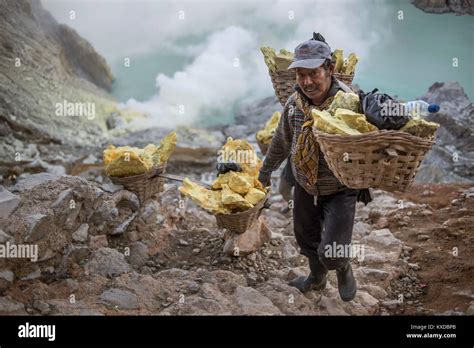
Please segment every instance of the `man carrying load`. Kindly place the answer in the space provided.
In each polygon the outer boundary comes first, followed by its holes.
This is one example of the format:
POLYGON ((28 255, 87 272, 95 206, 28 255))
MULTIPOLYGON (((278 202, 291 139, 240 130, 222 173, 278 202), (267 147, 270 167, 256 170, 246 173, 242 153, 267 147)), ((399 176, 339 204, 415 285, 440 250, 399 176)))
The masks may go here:
MULTIPOLYGON (((297 46, 292 64, 287 69, 296 69, 296 82, 295 93, 289 97, 284 107, 281 118, 260 172, 259 179, 264 186, 269 186, 272 172, 278 169, 285 159, 290 158, 291 166, 295 179, 293 215, 295 236, 302 255, 308 257, 310 272, 309 277, 299 277, 291 281, 290 285, 294 286, 303 292, 325 289, 328 270, 336 270, 337 274, 339 293, 343 301, 350 301, 355 297, 357 289, 350 262, 350 254, 343 257, 327 257, 326 246, 344 246, 344 250, 351 243, 356 201, 361 201, 367 204, 371 200, 369 190, 357 190, 346 187, 337 179, 329 168, 312 132, 311 108, 322 110, 327 109, 338 91, 352 92, 350 88, 333 76, 335 66, 330 48, 321 35, 315 34, 314 38, 297 46)), ((373 107, 377 100, 371 93, 360 99, 362 112, 367 107, 373 107)), ((406 116, 396 119, 385 116, 384 123, 399 127, 395 123, 404 124, 407 120, 406 116)))

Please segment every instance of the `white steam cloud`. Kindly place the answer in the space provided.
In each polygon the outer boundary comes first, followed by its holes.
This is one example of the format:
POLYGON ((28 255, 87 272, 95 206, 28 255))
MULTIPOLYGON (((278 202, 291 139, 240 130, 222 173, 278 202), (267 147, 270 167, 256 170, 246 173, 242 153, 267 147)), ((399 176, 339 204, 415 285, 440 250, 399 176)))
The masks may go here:
POLYGON ((272 95, 273 89, 259 48, 264 45, 292 50, 297 44, 310 38, 314 30, 323 33, 332 49, 344 48, 346 54, 353 51, 360 56, 359 73, 364 73, 370 52, 390 29, 384 24, 384 4, 375 0, 366 6, 377 7, 378 18, 370 18, 366 11, 362 11, 360 2, 353 0, 316 1, 312 0, 286 1, 192 1, 180 2, 158 1, 108 1, 104 2, 43 0, 43 4, 58 20, 75 28, 97 48, 110 62, 142 53, 159 50, 193 58, 189 65, 169 77, 156 70, 156 94, 146 102, 136 101, 138 96, 131 96, 126 105, 147 113, 152 116, 146 125, 173 126, 187 124, 203 118, 209 110, 220 110, 223 115, 230 113, 234 104, 245 98, 257 98, 272 95), (76 19, 71 21, 68 17, 71 9, 76 11, 76 19))

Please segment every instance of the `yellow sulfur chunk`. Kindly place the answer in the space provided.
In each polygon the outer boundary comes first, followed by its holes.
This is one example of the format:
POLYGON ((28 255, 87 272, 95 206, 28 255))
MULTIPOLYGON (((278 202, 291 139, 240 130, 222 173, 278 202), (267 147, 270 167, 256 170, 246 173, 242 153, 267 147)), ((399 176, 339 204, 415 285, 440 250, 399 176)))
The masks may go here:
POLYGON ((276 54, 276 55, 274 59, 277 71, 284 71, 288 70, 289 65, 291 64, 294 56, 294 54, 284 49, 280 49, 280 53, 276 54))
POLYGON ((333 54, 333 58, 335 59, 335 67, 334 72, 337 73, 341 73, 344 61, 343 56, 343 50, 341 49, 336 49, 333 54))
POLYGON ((348 75, 352 75, 354 74, 356 65, 358 61, 358 56, 354 53, 350 53, 347 59, 347 63, 345 67, 344 66, 344 71, 343 73, 348 75))
POLYGON ((252 204, 244 199, 239 193, 237 193, 230 189, 228 185, 224 184, 222 188, 222 202, 224 206, 234 210, 242 211, 253 207, 253 204, 252 204))
POLYGON ((341 120, 333 117, 326 111, 321 111, 314 109, 312 111, 312 115, 314 119, 316 129, 329 134, 352 135, 357 135, 362 133, 360 131, 351 128, 345 123, 341 120))
POLYGON ((266 194, 265 192, 255 188, 251 188, 245 196, 246 197, 244 197, 246 201, 254 205, 261 201, 261 200, 265 198, 266 194))
POLYGON ((276 54, 274 49, 270 47, 265 46, 260 48, 264 56, 264 60, 267 66, 271 72, 275 72, 276 71, 276 67, 275 60, 276 54))
POLYGON ((161 142, 159 147, 153 144, 149 144, 142 149, 128 146, 116 147, 110 144, 103 153, 103 160, 106 172, 108 175, 121 177, 142 174, 150 170, 154 167, 166 163, 176 146, 177 140, 177 136, 175 132, 170 132, 161 142))
POLYGON ((213 182, 212 187, 212 189, 220 189, 222 188, 222 184, 228 184, 232 171, 230 171, 224 174, 219 174, 217 179, 213 182))
POLYGON ((126 176, 136 175, 144 173, 150 170, 153 166, 152 156, 144 152, 138 148, 126 146, 117 148, 111 144, 104 152, 103 156, 106 173, 111 176, 119 177, 126 176))
POLYGON ((281 117, 281 113, 279 112, 274 112, 270 119, 271 120, 268 120, 264 129, 258 131, 256 135, 256 139, 265 144, 270 144, 279 122, 281 117))
POLYGON ((253 186, 253 178, 248 175, 244 173, 237 173, 232 171, 231 170, 228 184, 229 188, 238 193, 243 194, 247 193, 253 186))
POLYGON ((213 214, 230 214, 231 210, 223 205, 222 200, 222 195, 221 191, 210 190, 203 187, 191 181, 186 177, 183 181, 183 186, 179 187, 179 191, 191 199, 203 208, 207 210, 213 214))
POLYGON ((177 144, 177 136, 176 132, 170 132, 166 137, 162 139, 158 148, 153 145, 155 149, 153 156, 154 165, 157 166, 167 162, 172 153, 175 149, 177 144))
POLYGON ((334 115, 334 117, 341 120, 351 128, 357 130, 362 133, 365 133, 378 130, 378 128, 367 121, 365 115, 356 113, 350 110, 344 109, 337 109, 334 115))
POLYGON ((335 96, 331 104, 328 109, 328 111, 332 116, 336 110, 340 108, 350 110, 354 112, 359 112, 359 104, 360 104, 358 95, 354 93, 346 93, 342 91, 338 91, 335 96))
POLYGON ((405 124, 400 130, 414 135, 423 138, 429 139, 433 138, 435 134, 437 129, 440 125, 434 122, 430 122, 423 119, 412 119, 405 124))
POLYGON ((235 139, 229 137, 219 152, 219 162, 234 162, 239 164, 242 168, 242 172, 247 174, 253 177, 258 177, 259 171, 262 165, 262 161, 258 157, 255 151, 250 143, 246 140, 235 139))

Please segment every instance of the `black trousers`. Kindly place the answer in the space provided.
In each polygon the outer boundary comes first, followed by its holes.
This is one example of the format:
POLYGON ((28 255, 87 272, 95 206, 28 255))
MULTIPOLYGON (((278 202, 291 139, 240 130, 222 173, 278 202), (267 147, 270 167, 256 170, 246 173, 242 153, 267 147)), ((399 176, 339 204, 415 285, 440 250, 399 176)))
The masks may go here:
POLYGON ((335 257, 331 253, 328 257, 327 249, 328 244, 332 248, 341 245, 350 245, 352 238, 352 234, 355 212, 356 201, 359 190, 353 189, 348 189, 334 194, 316 197, 308 193, 296 182, 294 192, 294 201, 293 212, 295 237, 300 248, 300 253, 308 257, 311 271, 316 276, 324 274, 329 270, 343 268, 350 260, 350 256, 346 254, 342 258, 340 254, 335 257))

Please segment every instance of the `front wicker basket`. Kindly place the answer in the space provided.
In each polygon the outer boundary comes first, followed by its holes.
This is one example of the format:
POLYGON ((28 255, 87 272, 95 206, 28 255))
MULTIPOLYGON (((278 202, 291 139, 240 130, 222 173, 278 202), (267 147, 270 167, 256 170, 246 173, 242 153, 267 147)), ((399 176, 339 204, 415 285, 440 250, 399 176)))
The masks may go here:
POLYGON ((252 208, 249 209, 242 212, 231 214, 221 214, 215 215, 216 220, 218 228, 223 228, 235 233, 241 234, 248 230, 253 223, 258 219, 262 211, 265 207, 268 200, 268 195, 258 203, 252 208))
POLYGON ((163 178, 159 177, 158 174, 164 173, 166 169, 166 164, 158 167, 154 167, 152 170, 142 174, 130 176, 120 177, 110 177, 111 181, 115 184, 119 185, 123 185, 125 189, 135 193, 139 199, 142 203, 157 193, 161 192, 163 189, 164 182, 163 178))
MULTIPOLYGON (((269 72, 275 93, 276 96, 282 105, 284 106, 289 96, 294 93, 294 88, 293 88, 296 83, 296 72, 292 69, 293 70, 288 70, 272 72, 269 72)), ((339 80, 350 86, 353 80, 354 75, 349 75, 334 73, 333 75, 339 80)))
POLYGON ((313 128, 314 133, 330 169, 343 184, 353 189, 376 188, 388 191, 406 191, 413 182, 423 159, 434 143, 434 139, 428 140, 400 131, 382 130, 359 135, 347 136, 327 134, 313 128))

